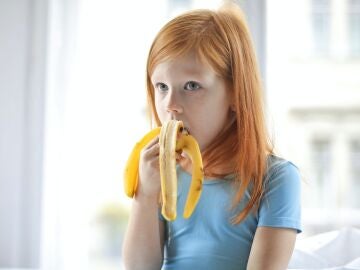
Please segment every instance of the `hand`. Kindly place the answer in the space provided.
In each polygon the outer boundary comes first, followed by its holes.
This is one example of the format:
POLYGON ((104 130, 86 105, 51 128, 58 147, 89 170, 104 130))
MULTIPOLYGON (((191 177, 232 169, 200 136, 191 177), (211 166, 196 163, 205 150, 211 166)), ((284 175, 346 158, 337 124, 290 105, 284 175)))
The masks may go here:
POLYGON ((161 188, 159 166, 159 137, 157 136, 145 146, 142 150, 140 154, 139 171, 139 180, 138 185, 137 192, 136 196, 140 196, 153 197, 158 198, 161 188))

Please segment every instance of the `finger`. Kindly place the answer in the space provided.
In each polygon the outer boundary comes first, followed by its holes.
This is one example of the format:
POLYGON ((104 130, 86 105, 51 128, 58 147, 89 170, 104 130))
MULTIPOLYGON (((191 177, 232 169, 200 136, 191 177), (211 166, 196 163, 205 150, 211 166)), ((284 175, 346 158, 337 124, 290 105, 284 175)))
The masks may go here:
POLYGON ((147 153, 150 155, 159 155, 160 150, 160 146, 158 142, 157 144, 155 144, 151 147, 148 149, 147 148, 147 153))
POLYGON ((159 142, 155 140, 154 142, 149 143, 149 145, 145 148, 142 151, 142 152, 146 158, 149 158, 153 156, 158 156, 160 151, 160 147, 159 142))
POLYGON ((151 148, 155 145, 159 143, 159 136, 157 136, 151 140, 144 148, 144 150, 150 149, 151 148))
POLYGON ((150 166, 154 168, 159 169, 159 160, 157 159, 152 159, 150 162, 150 166))

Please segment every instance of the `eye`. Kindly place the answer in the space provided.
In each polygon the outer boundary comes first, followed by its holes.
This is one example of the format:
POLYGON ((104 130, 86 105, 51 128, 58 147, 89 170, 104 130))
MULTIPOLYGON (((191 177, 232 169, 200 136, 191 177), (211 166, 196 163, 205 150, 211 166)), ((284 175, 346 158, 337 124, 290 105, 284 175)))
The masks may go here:
POLYGON ((166 84, 162 83, 156 83, 155 88, 159 90, 161 92, 167 91, 168 90, 168 86, 166 84))
POLYGON ((193 81, 190 81, 186 83, 184 88, 187 90, 192 91, 200 89, 201 87, 198 83, 193 81))

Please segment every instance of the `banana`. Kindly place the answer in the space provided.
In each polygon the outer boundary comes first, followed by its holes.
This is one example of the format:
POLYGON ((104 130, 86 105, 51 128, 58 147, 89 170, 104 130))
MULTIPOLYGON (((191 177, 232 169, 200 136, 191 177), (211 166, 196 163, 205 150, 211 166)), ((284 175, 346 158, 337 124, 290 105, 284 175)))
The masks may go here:
POLYGON ((192 214, 197 204, 201 194, 204 175, 201 153, 197 142, 194 137, 186 132, 182 132, 185 130, 182 121, 172 120, 164 123, 162 127, 154 129, 144 136, 135 146, 127 162, 125 172, 125 193, 132 198, 136 191, 138 180, 139 155, 141 150, 149 141, 160 133, 159 140, 160 148, 159 159, 159 163, 161 186, 162 208, 162 214, 167 220, 172 221, 176 219, 177 213, 177 185, 176 162, 176 152, 184 151, 190 158, 192 162, 192 180, 189 191, 183 214, 184 218, 189 218, 192 214))

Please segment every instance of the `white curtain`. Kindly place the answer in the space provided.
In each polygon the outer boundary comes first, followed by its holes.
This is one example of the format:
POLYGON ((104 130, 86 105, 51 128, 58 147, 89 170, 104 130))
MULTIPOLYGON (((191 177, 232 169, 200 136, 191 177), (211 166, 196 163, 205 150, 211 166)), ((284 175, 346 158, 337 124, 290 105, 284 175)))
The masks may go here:
POLYGON ((166 5, 153 6, 148 0, 141 3, 112 0, 101 1, 51 0, 49 4, 48 74, 46 102, 43 209, 41 260, 41 269, 51 269, 90 269, 90 251, 94 236, 91 225, 95 215, 103 204, 109 201, 121 201, 129 204, 122 192, 122 167, 135 139, 140 137, 149 128, 145 115, 145 97, 144 93, 146 53, 150 45, 150 40, 160 26, 159 20, 165 16, 166 5), (148 11, 157 8, 153 15, 148 11))
POLYGON ((70 158, 79 152, 73 152, 68 142, 72 134, 66 118, 67 109, 72 90, 76 64, 76 50, 79 2, 75 0, 50 0, 48 14, 48 52, 45 122, 44 180, 43 191, 41 261, 41 269, 87 269, 86 214, 84 207, 87 200, 85 188, 80 189, 85 179, 70 168, 71 164, 76 166, 70 158))

